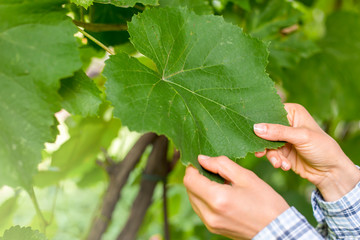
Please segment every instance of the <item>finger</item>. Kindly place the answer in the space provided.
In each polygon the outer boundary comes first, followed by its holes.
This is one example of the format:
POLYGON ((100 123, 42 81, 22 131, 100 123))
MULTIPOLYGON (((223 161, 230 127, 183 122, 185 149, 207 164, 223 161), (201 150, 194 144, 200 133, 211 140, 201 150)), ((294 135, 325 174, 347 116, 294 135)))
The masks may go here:
POLYGON ((241 173, 245 169, 241 167, 237 164, 228 158, 224 156, 216 157, 210 157, 202 155, 198 155, 199 164, 207 170, 216 174, 218 174, 227 181, 231 183, 236 182, 241 173))
POLYGON ((291 169, 291 165, 289 161, 281 152, 282 151, 276 150, 269 150, 267 154, 267 157, 268 159, 275 168, 279 168, 280 166, 283 170, 287 171, 287 170, 291 169))
POLYGON ((281 164, 281 168, 285 171, 287 171, 291 169, 292 167, 291 161, 283 155, 281 151, 278 152, 278 153, 282 163, 281 164))
POLYGON ((189 200, 192 207, 196 214, 202 219, 202 216, 201 211, 202 210, 199 210, 204 208, 204 203, 199 199, 192 193, 188 191, 187 190, 188 194, 189 200))
POLYGON ((189 192, 195 195, 199 198, 205 201, 207 199, 211 199, 214 193, 216 195, 219 190, 219 187, 227 186, 230 187, 229 185, 223 185, 210 180, 204 176, 200 174, 198 170, 196 168, 189 166, 186 170, 183 182, 188 191, 189 192))
POLYGON ((311 131, 305 128, 300 128, 290 127, 278 124, 259 123, 261 124, 254 124, 254 131, 256 135, 264 139, 274 141, 285 141, 295 145, 304 143, 309 141, 310 139, 311 131))
POLYGON ((278 153, 278 150, 268 150, 266 155, 271 164, 272 164, 274 168, 278 168, 281 167, 282 162, 282 158, 281 160, 278 153))
POLYGON ((265 150, 266 151, 259 152, 255 152, 255 156, 259 158, 263 157, 264 156, 265 156, 267 151, 265 150))
POLYGON ((310 114, 302 105, 291 103, 285 103, 284 105, 285 109, 288 113, 287 117, 291 126, 296 127, 306 127, 315 131, 322 132, 321 128, 316 122, 310 114))
POLYGON ((278 149, 283 155, 284 156, 287 158, 288 158, 291 152, 292 148, 293 145, 289 143, 284 143, 286 144, 282 147, 278 149))

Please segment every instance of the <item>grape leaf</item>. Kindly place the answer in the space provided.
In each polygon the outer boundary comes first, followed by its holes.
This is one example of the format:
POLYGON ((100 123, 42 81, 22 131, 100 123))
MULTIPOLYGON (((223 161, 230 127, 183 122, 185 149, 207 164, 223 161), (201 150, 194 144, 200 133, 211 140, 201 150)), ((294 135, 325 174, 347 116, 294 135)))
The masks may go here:
POLYGON ((1 236, 0 239, 1 240, 43 240, 47 240, 46 236, 38 231, 38 230, 33 231, 30 227, 26 227, 14 226, 7 230, 6 230, 2 238, 1 236))
POLYGON ((253 132, 253 124, 259 122, 287 123, 286 114, 271 80, 265 72, 268 54, 265 44, 243 33, 241 29, 231 24, 225 23, 221 17, 205 15, 199 16, 184 9, 168 9, 162 8, 145 10, 142 14, 135 16, 129 26, 131 41, 137 50, 155 62, 158 71, 154 71, 141 64, 138 60, 123 54, 113 55, 107 63, 103 73, 107 77, 106 90, 108 98, 114 105, 114 115, 120 118, 123 124, 133 130, 141 132, 152 131, 165 135, 174 141, 175 145, 180 149, 182 162, 196 166, 206 175, 197 162, 197 154, 203 154, 212 156, 226 155, 235 160, 245 156, 247 152, 261 151, 265 148, 276 148, 282 144, 259 139, 253 132))
POLYGON ((70 19, 66 15, 66 10, 62 8, 63 1, 57 0, 42 0, 30 1, 22 0, 14 1, 0 0, 0 47, 1 51, 0 66, 0 117, 0 185, 22 186, 27 188, 31 182, 31 177, 37 168, 37 164, 41 161, 41 151, 44 146, 44 142, 53 140, 52 127, 54 123, 54 113, 60 109, 60 99, 57 91, 59 87, 59 79, 71 76, 73 72, 81 67, 81 63, 76 42, 73 36, 76 30, 70 19))
POLYGON ((99 108, 102 101, 100 96, 101 92, 96 86, 94 82, 82 71, 77 71, 73 77, 67 78, 61 80, 61 87, 59 90, 59 94, 63 97, 62 105, 66 110, 73 114, 76 114, 84 116, 94 116, 98 114, 99 108))
POLYGON ((159 3, 161 7, 177 7, 181 6, 182 7, 186 7, 191 10, 198 14, 212 14, 213 12, 213 10, 209 3, 209 1, 205 0, 159 0, 159 3))
POLYGON ((133 7, 136 3, 140 3, 144 5, 158 5, 158 0, 94 0, 94 2, 96 2, 104 4, 111 4, 120 7, 133 7))

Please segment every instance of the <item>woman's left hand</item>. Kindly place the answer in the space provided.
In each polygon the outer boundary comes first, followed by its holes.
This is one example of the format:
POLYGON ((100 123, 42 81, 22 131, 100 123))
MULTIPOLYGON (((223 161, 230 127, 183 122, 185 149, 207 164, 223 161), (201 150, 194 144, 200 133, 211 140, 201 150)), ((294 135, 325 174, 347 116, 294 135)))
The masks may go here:
POLYGON ((210 180, 202 175, 193 167, 188 167, 184 178, 184 184, 187 190, 192 207, 205 224, 209 231, 234 239, 250 239, 252 238, 278 216, 289 208, 289 206, 284 199, 267 184, 251 171, 244 168, 224 156, 218 157, 208 157, 200 155, 198 160, 202 167, 213 173, 218 174, 226 180, 228 184, 220 184, 210 180))

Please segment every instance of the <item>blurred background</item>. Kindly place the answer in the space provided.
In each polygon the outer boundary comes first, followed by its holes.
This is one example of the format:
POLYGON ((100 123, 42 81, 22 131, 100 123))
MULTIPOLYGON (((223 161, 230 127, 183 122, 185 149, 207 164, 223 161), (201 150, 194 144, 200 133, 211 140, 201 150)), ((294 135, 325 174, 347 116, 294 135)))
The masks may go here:
MULTIPOLYGON (((152 62, 136 51, 128 39, 129 35, 124 26, 134 15, 149 7, 138 3, 132 7, 124 7, 97 1, 88 7, 79 0, 62 5, 68 16, 72 18, 73 23, 85 30, 75 34, 82 63, 82 70, 92 79, 100 93, 100 100, 93 103, 99 105, 98 117, 78 114, 74 106, 63 105, 64 109, 56 113, 58 133, 55 143, 47 143, 42 153, 42 160, 33 179, 34 188, 31 194, 21 188, 4 186, 0 190, 0 236, 12 225, 29 226, 45 234, 48 239, 99 239, 88 235, 93 231, 97 231, 93 223, 100 220, 107 230, 99 230, 101 239, 107 240, 115 239, 128 231, 136 232, 136 240, 182 239, 186 240, 223 239, 227 238, 211 234, 192 210, 182 180, 185 168, 178 160, 178 154, 172 143, 168 143, 167 159, 170 163, 166 173, 160 178, 154 178, 154 174, 146 172, 147 160, 152 151, 152 144, 145 145, 139 161, 128 170, 129 177, 124 179, 119 200, 115 199, 111 220, 101 220, 98 213, 105 207, 103 200, 108 198, 110 185, 115 183, 113 170, 118 168, 141 137, 139 133, 131 132, 112 116, 112 107, 105 100, 104 86, 106 79, 102 76, 103 64, 110 54, 89 38, 88 33, 116 53, 123 52, 138 58, 145 64, 151 66, 152 62), (140 196, 153 200, 151 204, 135 202, 142 186, 154 182, 154 192, 144 193, 140 196), (135 221, 139 221, 139 228, 131 231, 126 225, 135 221), (129 217, 137 209, 144 217, 129 217)), ((185 6, 199 14, 213 14, 223 16, 225 20, 239 26, 247 33, 269 44, 269 62, 267 70, 284 102, 295 102, 304 105, 327 133, 338 141, 346 153, 356 164, 360 165, 360 105, 360 1, 354 0, 203 0, 159 0, 159 7, 185 6)), ((312 214, 310 196, 315 187, 291 172, 284 172, 280 169, 274 169, 266 159, 258 159, 249 154, 240 164, 254 171, 284 197, 290 205, 294 206, 316 227, 316 222, 312 214)), ((61 82, 60 95, 70 99, 72 95, 65 89, 71 84, 71 78, 63 78, 61 82)))

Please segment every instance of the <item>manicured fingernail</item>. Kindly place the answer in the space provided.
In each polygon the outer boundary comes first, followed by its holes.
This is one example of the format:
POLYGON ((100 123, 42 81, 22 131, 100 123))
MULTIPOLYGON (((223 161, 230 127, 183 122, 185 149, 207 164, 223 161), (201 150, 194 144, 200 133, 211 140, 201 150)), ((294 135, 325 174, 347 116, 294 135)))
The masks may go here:
POLYGON ((270 161, 274 167, 277 163, 278 161, 276 158, 276 157, 272 157, 271 156, 270 161))
POLYGON ((253 127, 255 132, 261 134, 265 134, 267 130, 267 129, 266 125, 262 124, 254 124, 254 125, 253 127))
POLYGON ((198 159, 203 160, 209 159, 211 157, 204 155, 198 155, 198 159))
POLYGON ((288 170, 289 164, 287 162, 283 161, 282 164, 282 169, 284 170, 288 170))

